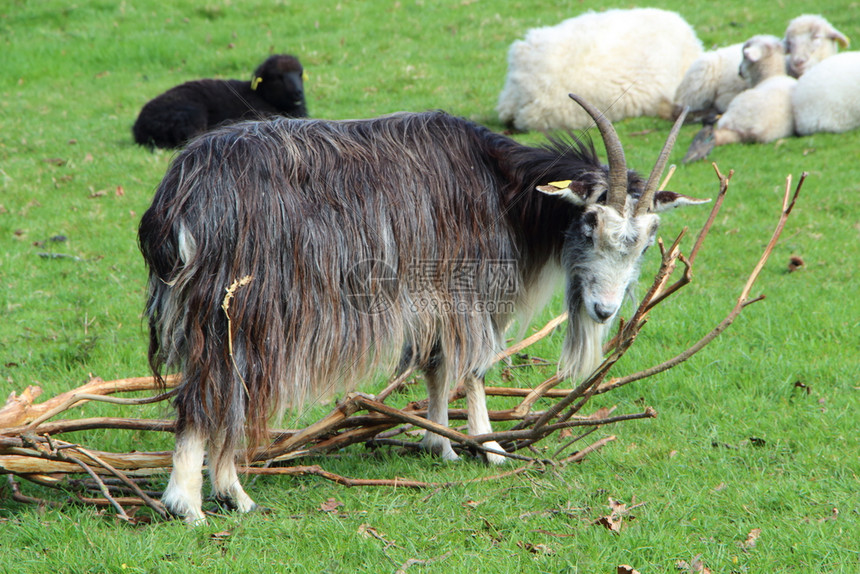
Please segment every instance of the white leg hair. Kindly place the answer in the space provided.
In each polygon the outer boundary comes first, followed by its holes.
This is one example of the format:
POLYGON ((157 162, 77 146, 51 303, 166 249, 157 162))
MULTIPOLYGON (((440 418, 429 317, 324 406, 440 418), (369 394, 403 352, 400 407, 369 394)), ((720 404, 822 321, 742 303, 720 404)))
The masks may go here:
POLYGON ((257 505, 244 490, 239 479, 235 462, 234 452, 216 452, 215 442, 219 445, 223 444, 223 440, 214 441, 210 441, 209 462, 209 471, 213 492, 216 498, 225 502, 237 511, 244 513, 257 509, 257 505))
MULTIPOLYGON (((433 422, 448 427, 448 405, 449 383, 445 368, 438 368, 426 373, 426 379, 429 403, 428 410, 428 419, 433 422)), ((449 438, 427 431, 421 442, 421 446, 428 451, 438 455, 445 460, 456 460, 460 457, 452 449, 449 438)))
POLYGON ((204 458, 206 440, 201 434, 193 430, 188 430, 177 436, 173 457, 173 467, 168 485, 162 497, 162 501, 171 512, 182 517, 188 524, 201 524, 206 522, 202 509, 202 470, 204 458))
MULTIPOLYGON (((468 426, 469 434, 473 436, 491 433, 492 429, 486 405, 486 397, 483 380, 473 375, 469 375, 464 382, 466 393, 468 413, 468 426)), ((501 454, 484 453, 488 462, 494 464, 503 464, 509 459, 501 454)), ((501 446, 496 441, 489 441, 483 444, 487 448, 504 452, 501 446)))

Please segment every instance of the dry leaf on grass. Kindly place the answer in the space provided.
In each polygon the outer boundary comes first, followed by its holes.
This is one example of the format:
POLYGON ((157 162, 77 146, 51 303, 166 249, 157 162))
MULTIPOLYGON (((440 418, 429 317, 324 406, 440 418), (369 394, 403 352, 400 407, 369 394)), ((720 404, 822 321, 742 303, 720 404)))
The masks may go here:
POLYGON ((609 497, 608 502, 611 513, 595 520, 593 524, 601 525, 613 532, 620 532, 622 527, 624 517, 627 516, 630 521, 636 517, 629 516, 629 512, 634 509, 646 503, 635 503, 635 498, 633 505, 628 508, 626 504, 609 497))
POLYGON ((740 544, 741 548, 746 551, 753 549, 756 545, 758 539, 762 531, 761 528, 753 528, 749 533, 746 540, 740 544))
POLYGON ((789 260, 788 267, 788 272, 790 273, 795 271, 799 269, 805 265, 804 261, 801 257, 797 256, 791 256, 789 260))
POLYGON ((450 551, 437 558, 425 559, 409 559, 395 571, 395 574, 405 574, 406 569, 413 565, 425 565, 444 560, 451 556, 452 552, 450 551))
POLYGON ((616 570, 616 574, 640 574, 639 571, 635 570, 632 566, 628 565, 619 565, 616 570))
POLYGON ((613 517, 612 515, 608 515, 599 518, 593 523, 602 526, 613 532, 620 532, 622 524, 622 519, 619 517, 613 517))
POLYGON ((712 574, 710 569, 706 567, 701 559, 701 554, 694 557, 692 563, 688 563, 683 560, 676 561, 676 568, 684 571, 690 574, 712 574))
POLYGON ((339 501, 334 498, 329 498, 320 505, 320 511, 327 512, 331 513, 336 512, 337 509, 345 504, 339 501))
POLYGON ((616 411, 617 405, 608 408, 606 407, 601 407, 596 411, 584 418, 588 420, 599 420, 608 418, 610 414, 616 411))
POLYGON ((542 544, 535 544, 527 542, 517 541, 517 546, 526 550, 532 553, 536 554, 551 555, 556 552, 546 545, 542 544))

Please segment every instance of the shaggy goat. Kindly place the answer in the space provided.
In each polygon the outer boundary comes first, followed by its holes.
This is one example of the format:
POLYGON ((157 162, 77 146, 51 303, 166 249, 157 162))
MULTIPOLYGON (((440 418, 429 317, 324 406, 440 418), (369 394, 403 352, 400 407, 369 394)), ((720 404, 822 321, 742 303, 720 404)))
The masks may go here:
POLYGON ((638 116, 672 117, 675 92, 686 70, 702 51, 701 43, 688 23, 677 13, 651 8, 624 10, 614 9, 599 13, 588 12, 550 27, 536 28, 527 32, 524 40, 516 40, 509 48, 507 77, 497 105, 500 121, 521 130, 585 129, 592 123, 585 111, 570 106, 566 95, 572 90, 603 111, 611 121, 638 116))
POLYGON ((849 41, 847 37, 835 28, 823 16, 806 14, 795 18, 788 24, 783 41, 788 58, 788 72, 795 77, 799 77, 823 60, 836 54, 840 48, 848 47, 849 41))
POLYGON ((172 88, 146 103, 142 109, 132 129, 135 141, 141 145, 170 148, 184 145, 188 140, 217 126, 244 119, 260 119, 269 116, 307 117, 307 112, 303 86, 304 72, 298 59, 291 55, 272 55, 255 70, 252 81, 206 79, 191 81, 172 88))
POLYGON ((736 96, 714 126, 706 125, 695 137, 684 159, 684 163, 704 158, 716 146, 742 142, 754 142, 765 143, 794 134, 794 125, 791 106, 791 92, 797 80, 786 75, 785 53, 782 42, 774 36, 758 35, 747 41, 743 47, 744 58, 740 67, 740 74, 753 86, 736 96))
MULTIPOLYGON (((163 500, 169 509, 192 523, 202 522, 201 471, 208 442, 208 465, 214 493, 245 513, 256 506, 239 484, 234 457, 244 435, 254 444, 265 438, 268 418, 309 398, 347 387, 379 370, 390 353, 412 348, 414 362, 425 371, 430 401, 428 419, 446 426, 448 391, 452 382, 465 381, 471 435, 491 433, 482 379, 502 345, 504 331, 520 308, 535 305, 535 294, 561 272, 566 276, 569 320, 561 373, 579 377, 591 372, 602 358, 601 344, 629 286, 637 279, 640 258, 655 236, 661 209, 702 201, 655 189, 681 122, 677 123, 647 183, 626 167, 623 151, 610 121, 582 101, 596 121, 608 149, 609 169, 600 164, 592 144, 557 139, 540 148, 528 147, 465 120, 439 112, 395 115, 371 120, 337 121, 276 119, 224 127, 194 140, 175 157, 140 224, 138 240, 149 270, 149 360, 157 378, 164 369, 182 369, 182 380, 176 396, 177 434, 173 470, 163 500), (536 185, 564 179, 571 183, 540 187, 536 185)), ((427 432, 422 446, 448 460, 457 458, 447 438, 427 432)), ((483 446, 502 454, 499 444, 487 441, 483 446)), ((490 462, 502 462, 504 456, 489 452, 490 462)))
POLYGON ((860 127, 860 58, 860 52, 853 51, 840 53, 826 59, 807 71, 798 79, 791 98, 796 132, 800 135, 807 135, 819 132, 844 132, 860 127))

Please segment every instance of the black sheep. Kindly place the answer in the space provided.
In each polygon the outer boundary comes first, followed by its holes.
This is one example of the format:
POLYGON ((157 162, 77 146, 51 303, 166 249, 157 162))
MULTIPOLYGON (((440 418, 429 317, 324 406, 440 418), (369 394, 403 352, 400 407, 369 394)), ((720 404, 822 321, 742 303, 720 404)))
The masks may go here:
POLYGON ((257 68, 251 81, 205 79, 187 82, 172 88, 145 104, 132 129, 135 141, 141 145, 171 148, 183 145, 192 138, 217 126, 245 119, 258 119, 269 116, 306 117, 307 111, 303 88, 303 67, 297 58, 291 55, 271 55, 257 68))

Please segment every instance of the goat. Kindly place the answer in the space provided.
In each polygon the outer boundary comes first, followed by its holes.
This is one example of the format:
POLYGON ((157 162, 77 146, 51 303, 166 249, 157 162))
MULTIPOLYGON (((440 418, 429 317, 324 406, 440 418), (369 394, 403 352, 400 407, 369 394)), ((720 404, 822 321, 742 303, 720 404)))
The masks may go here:
MULTIPOLYGON (((265 439, 268 419, 312 397, 349 387, 381 369, 391 352, 411 348, 411 360, 425 372, 429 398, 428 420, 448 425, 448 391, 453 381, 465 382, 470 435, 491 433, 482 378, 502 345, 504 332, 519 311, 527 313, 550 279, 566 276, 569 319, 560 372, 578 378, 590 373, 602 360, 601 344, 629 286, 637 279, 641 256, 655 238, 660 210, 703 201, 656 189, 681 123, 677 122, 647 182, 626 167, 623 149, 611 123, 589 103, 576 99, 595 120, 608 150, 609 168, 602 166, 590 140, 555 137, 542 147, 530 147, 445 112, 402 113, 375 119, 342 121, 276 119, 235 124, 197 138, 175 157, 139 225, 139 242, 148 270, 149 365, 160 381, 163 369, 182 369, 182 378, 174 403, 178 415, 172 473, 162 501, 189 523, 202 523, 201 473, 208 442, 208 465, 214 494, 244 513, 257 507, 239 483, 234 457, 244 435, 254 445, 265 439), (569 178, 567 185, 537 185, 569 178)), ((447 438, 427 432, 421 446, 449 461, 458 458, 447 438)), ((484 442, 489 462, 502 463, 504 452, 497 443, 484 442)))
POLYGON ((279 115, 294 117, 307 117, 307 111, 303 83, 305 76, 303 67, 295 55, 279 54, 268 57, 256 70, 251 81, 206 79, 191 81, 172 88, 146 103, 142 109, 132 128, 134 139, 138 144, 151 147, 174 148, 183 145, 190 139, 215 127, 244 119, 261 119, 268 116, 279 115))

